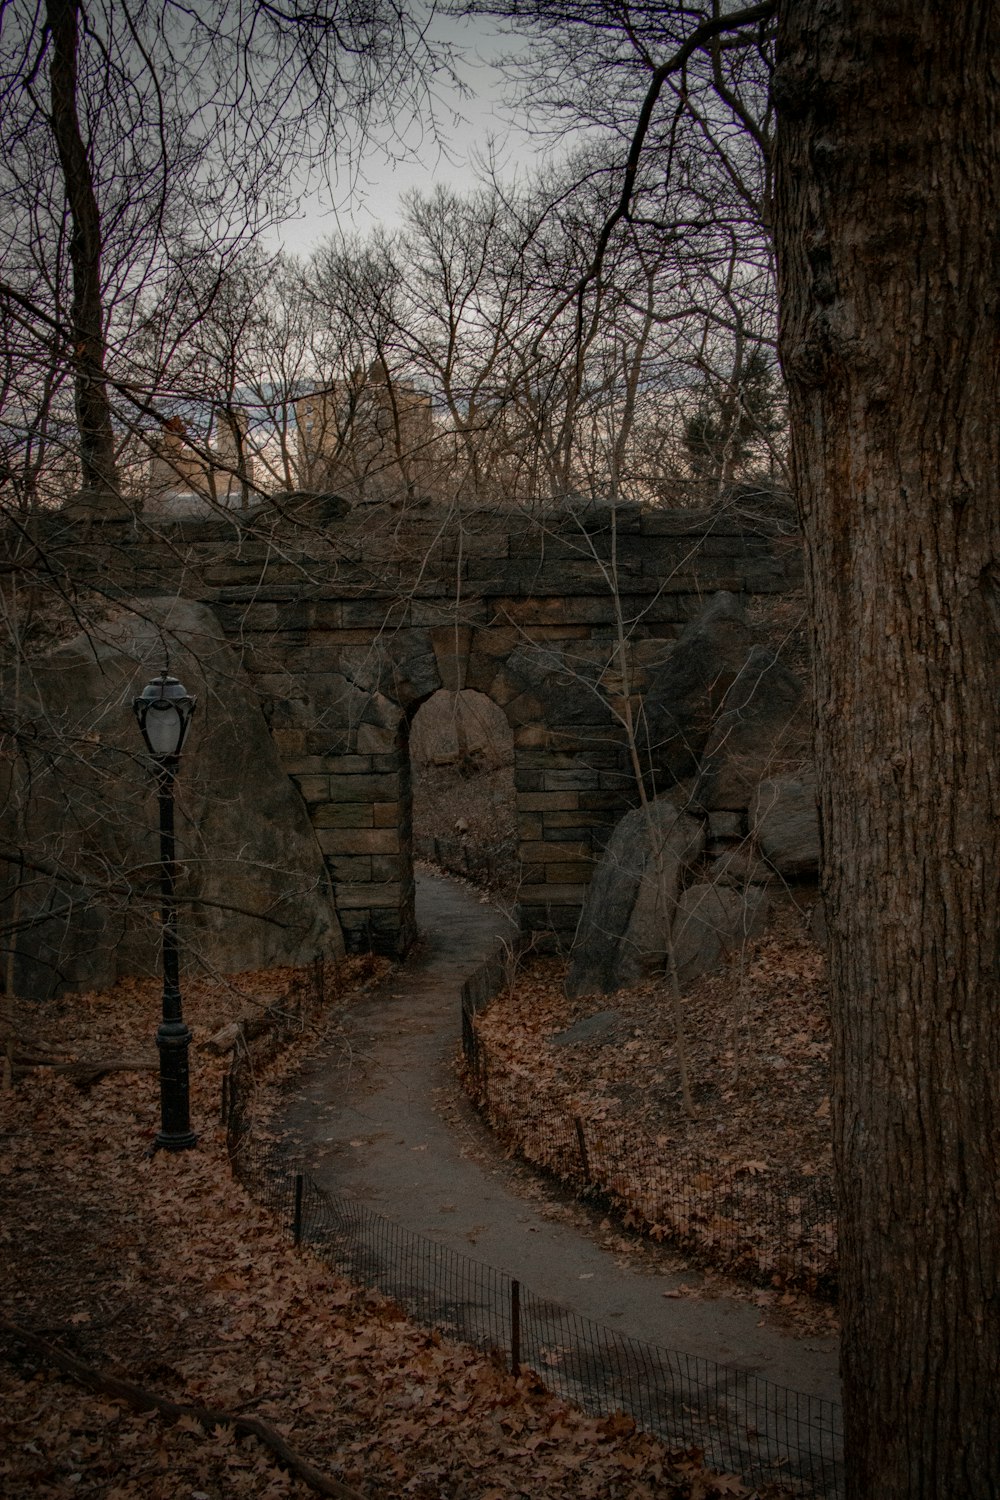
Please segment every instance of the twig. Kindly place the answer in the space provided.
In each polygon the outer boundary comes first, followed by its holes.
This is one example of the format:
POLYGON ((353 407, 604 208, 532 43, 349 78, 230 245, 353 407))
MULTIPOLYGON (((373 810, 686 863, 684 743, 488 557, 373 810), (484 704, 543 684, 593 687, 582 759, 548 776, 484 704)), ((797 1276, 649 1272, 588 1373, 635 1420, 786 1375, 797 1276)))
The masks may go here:
POLYGON ((320 1495, 338 1500, 365 1500, 359 1491, 321 1472, 295 1452, 275 1429, 261 1419, 172 1401, 131 1383, 102 1373, 55 1345, 22 1328, 0 1314, 0 1331, 9 1335, 87 1388, 124 1402, 136 1411, 155 1411, 172 1422, 186 1416, 197 1420, 206 1430, 221 1426, 231 1426, 239 1437, 253 1436, 272 1452, 280 1465, 320 1495))

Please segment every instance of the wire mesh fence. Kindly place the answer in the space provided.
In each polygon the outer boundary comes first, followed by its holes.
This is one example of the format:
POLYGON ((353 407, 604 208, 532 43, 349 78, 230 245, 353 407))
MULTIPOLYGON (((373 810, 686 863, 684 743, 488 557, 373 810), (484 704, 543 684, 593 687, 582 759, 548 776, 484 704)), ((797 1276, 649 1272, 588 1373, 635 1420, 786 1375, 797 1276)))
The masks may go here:
POLYGON ((282 1157, 272 1144, 255 1139, 239 1097, 247 1081, 230 1078, 226 1101, 234 1172, 252 1194, 275 1214, 295 1243, 309 1247, 336 1273, 388 1296, 415 1320, 503 1360, 513 1369, 531 1368, 548 1388, 600 1416, 624 1411, 641 1427, 675 1447, 699 1447, 711 1468, 738 1473, 752 1485, 780 1485, 782 1494, 833 1500, 842 1494, 840 1407, 824 1398, 800 1394, 749 1373, 623 1336, 536 1294, 509 1275, 410 1231, 359 1204, 322 1190, 297 1164, 282 1157))
POLYGON ((503 1142, 532 1164, 550 1172, 582 1193, 599 1193, 620 1211, 628 1227, 641 1228, 657 1240, 673 1242, 728 1271, 833 1298, 836 1291, 836 1217, 831 1183, 811 1177, 786 1175, 780 1185, 771 1182, 755 1162, 733 1169, 690 1150, 665 1156, 663 1148, 640 1130, 620 1122, 591 1119, 575 1111, 569 1102, 544 1097, 534 1076, 519 1070, 486 1043, 475 1022, 481 995, 463 994, 462 1041, 469 1095, 503 1142))

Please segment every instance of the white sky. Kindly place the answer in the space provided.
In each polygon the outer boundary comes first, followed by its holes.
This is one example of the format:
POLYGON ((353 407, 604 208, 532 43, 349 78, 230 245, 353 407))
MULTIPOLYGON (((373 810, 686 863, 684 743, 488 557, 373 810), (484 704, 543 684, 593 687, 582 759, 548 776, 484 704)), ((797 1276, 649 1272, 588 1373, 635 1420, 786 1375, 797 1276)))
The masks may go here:
POLYGON ((353 169, 343 168, 337 173, 335 205, 331 207, 328 194, 317 192, 306 199, 298 216, 284 225, 277 238, 283 248, 304 255, 318 242, 339 230, 364 232, 380 221, 390 226, 398 220, 399 200, 411 188, 427 191, 439 182, 462 191, 476 186, 476 158, 483 160, 492 149, 505 180, 540 160, 549 143, 542 136, 530 134, 504 103, 505 84, 497 60, 517 49, 517 40, 499 33, 494 23, 481 17, 470 20, 443 18, 435 22, 434 35, 454 44, 456 70, 469 91, 465 97, 441 81, 435 87, 438 141, 428 127, 413 126, 402 143, 392 140, 388 130, 386 144, 370 143, 353 169))

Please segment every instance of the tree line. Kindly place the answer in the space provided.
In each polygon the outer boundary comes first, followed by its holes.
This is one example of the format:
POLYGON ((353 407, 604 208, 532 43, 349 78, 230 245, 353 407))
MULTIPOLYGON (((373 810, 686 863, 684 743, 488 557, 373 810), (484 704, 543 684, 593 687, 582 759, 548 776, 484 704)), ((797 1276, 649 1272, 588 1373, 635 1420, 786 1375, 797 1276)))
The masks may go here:
MULTIPOLYGON (((30 25, 7 27, 1 193, 9 213, 0 304, 5 330, 4 496, 9 507, 62 503, 72 493, 113 509, 141 504, 163 432, 184 440, 167 449, 201 457, 211 494, 247 507, 274 492, 335 487, 360 497, 529 503, 585 495, 673 503, 716 501, 742 474, 787 483, 786 432, 777 363, 773 248, 761 212, 769 155, 752 140, 727 173, 713 170, 716 122, 687 121, 673 171, 651 157, 633 191, 640 207, 607 246, 599 244, 618 189, 616 154, 605 138, 586 142, 526 181, 510 184, 486 172, 478 190, 410 195, 399 231, 331 237, 305 261, 264 250, 260 233, 287 203, 280 182, 293 166, 301 174, 316 148, 308 126, 295 131, 284 118, 318 66, 263 7, 245 72, 204 80, 207 61, 238 45, 236 12, 209 25, 170 7, 88 9, 52 0, 30 25), (238 124, 251 117, 254 137, 237 145, 238 124), (280 114, 269 100, 277 80, 286 89, 280 114)), ((411 53, 405 15, 390 15, 394 61, 375 66, 359 16, 358 57, 340 84, 339 137, 362 124, 398 71, 415 91, 446 61, 431 52, 411 53)), ((328 127, 334 102, 323 96, 310 128, 328 127)))

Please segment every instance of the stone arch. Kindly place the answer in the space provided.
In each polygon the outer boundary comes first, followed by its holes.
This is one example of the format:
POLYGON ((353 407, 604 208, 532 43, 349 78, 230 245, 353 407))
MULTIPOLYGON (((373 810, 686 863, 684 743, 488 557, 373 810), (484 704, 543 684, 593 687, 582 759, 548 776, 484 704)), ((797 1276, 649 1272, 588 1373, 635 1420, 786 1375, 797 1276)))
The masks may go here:
POLYGON ((518 917, 524 931, 550 933, 561 946, 571 941, 592 869, 616 821, 636 798, 611 704, 609 644, 569 625, 538 632, 489 623, 483 626, 409 627, 386 631, 340 662, 351 674, 327 677, 323 702, 313 694, 312 713, 332 726, 331 741, 319 776, 299 777, 336 892, 338 908, 348 947, 402 954, 415 938, 412 811, 408 726, 421 705, 439 690, 481 692, 503 711, 512 732, 521 870, 518 917))

